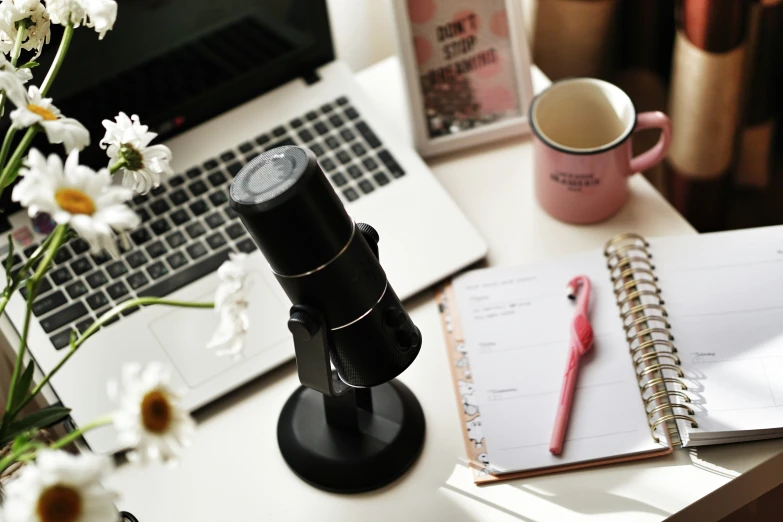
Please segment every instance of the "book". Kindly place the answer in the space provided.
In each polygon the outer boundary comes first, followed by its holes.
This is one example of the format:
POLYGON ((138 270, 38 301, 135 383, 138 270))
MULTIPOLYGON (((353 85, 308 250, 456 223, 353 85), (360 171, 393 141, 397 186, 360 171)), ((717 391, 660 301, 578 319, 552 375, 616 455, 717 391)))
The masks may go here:
POLYGON ((771 283, 783 280, 783 226, 648 240, 636 234, 625 234, 609 240, 604 249, 519 267, 486 268, 463 273, 437 292, 468 455, 478 483, 664 455, 681 446, 686 447, 783 437, 783 293, 771 287, 771 283), (556 457, 548 451, 567 354, 573 306, 566 297, 565 284, 579 273, 590 277, 593 288, 589 312, 595 335, 594 348, 583 358, 563 453, 556 457))

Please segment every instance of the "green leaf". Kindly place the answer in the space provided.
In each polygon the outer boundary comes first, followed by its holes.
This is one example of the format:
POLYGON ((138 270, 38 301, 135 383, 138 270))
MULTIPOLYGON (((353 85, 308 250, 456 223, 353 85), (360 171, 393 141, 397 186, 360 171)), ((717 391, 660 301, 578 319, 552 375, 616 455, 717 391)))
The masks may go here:
POLYGON ((31 69, 39 66, 40 65, 38 62, 32 61, 30 61, 18 67, 19 68, 29 68, 31 69))
POLYGON ((27 367, 21 375, 18 381, 12 391, 12 405, 11 410, 14 411, 24 398, 29 390, 32 380, 35 367, 35 363, 31 360, 27 367))
POLYGON ((34 433, 33 431, 29 431, 20 434, 15 437, 12 447, 12 452, 17 452, 30 443, 31 440, 33 439, 34 433))
POLYGON ((70 414, 71 410, 68 408, 56 406, 51 406, 35 412, 15 422, 9 426, 8 432, 5 438, 0 444, 6 444, 15 438, 19 434, 26 431, 34 429, 38 429, 52 425, 63 420, 70 414))

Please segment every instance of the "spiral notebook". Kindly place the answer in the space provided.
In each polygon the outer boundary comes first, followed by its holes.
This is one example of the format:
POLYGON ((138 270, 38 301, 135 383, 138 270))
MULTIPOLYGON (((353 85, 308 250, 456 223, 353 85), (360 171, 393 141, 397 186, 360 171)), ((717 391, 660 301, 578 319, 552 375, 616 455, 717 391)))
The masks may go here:
POLYGON ((664 455, 678 446, 694 446, 783 437, 783 290, 783 226, 649 240, 632 233, 612 238, 603 249, 527 266, 481 269, 462 274, 437 292, 468 454, 478 483, 664 455), (577 274, 586 274, 594 284, 589 314, 595 333, 594 348, 582 361, 563 454, 555 457, 548 450, 567 353, 573 305, 566 297, 565 284, 577 274))

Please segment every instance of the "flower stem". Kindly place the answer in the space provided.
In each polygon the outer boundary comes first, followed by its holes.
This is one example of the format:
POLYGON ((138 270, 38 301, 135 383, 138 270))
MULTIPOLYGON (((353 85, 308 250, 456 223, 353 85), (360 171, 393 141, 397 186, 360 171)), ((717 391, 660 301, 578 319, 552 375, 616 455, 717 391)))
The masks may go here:
MULTIPOLYGON (((4 166, 8 155, 13 139, 16 134, 18 130, 17 128, 12 126, 7 131, 0 150, 0 166, 4 166)), ((2 110, 3 100, 0 100, 0 113, 2 110)))
POLYGON ((135 306, 157 305, 162 305, 189 308, 214 308, 214 303, 199 303, 171 300, 152 297, 140 297, 123 302, 105 313, 80 335, 78 339, 72 342, 69 350, 65 355, 50 372, 41 380, 28 397, 24 399, 16 409, 11 414, 15 415, 25 407, 43 388, 51 379, 67 362, 84 342, 107 322, 120 314, 124 311, 135 306))
POLYGON ((35 135, 38 131, 38 126, 36 125, 29 128, 18 145, 14 153, 0 175, 0 190, 2 190, 9 185, 16 179, 23 157, 26 153, 35 135))
POLYGON ((18 382, 23 364, 27 346, 27 340, 33 303, 38 293, 41 279, 47 270, 63 241, 66 236, 67 230, 67 225, 58 225, 52 233, 52 238, 46 253, 29 282, 28 287, 27 305, 25 315, 21 339, 10 383, 8 396, 6 410, 10 415, 9 424, 15 417, 15 416, 21 408, 11 411, 14 394, 14 390, 18 382))
MULTIPOLYGON (((110 174, 114 174, 122 168, 127 164, 126 160, 123 158, 118 161, 113 165, 109 167, 109 172, 110 174)), ((0 156, 1 159, 3 157, 1 156, 0 156)))
POLYGON ((53 63, 44 80, 41 86, 41 95, 45 97, 49 90, 61 67, 70 45, 74 29, 73 24, 69 22, 65 27, 62 39, 53 63))
POLYGON ((107 416, 98 419, 88 424, 69 433, 49 446, 49 449, 59 449, 66 446, 80 437, 85 433, 99 427, 112 423, 112 416, 107 416))
POLYGON ((20 283, 26 276, 31 267, 39 261, 43 253, 45 252, 52 240, 54 234, 50 234, 34 252, 12 280, 7 286, 0 297, 0 314, 1 316, 11 296, 16 291, 20 283))
MULTIPOLYGON (((10 62, 12 66, 16 66, 21 51, 21 47, 24 39, 26 29, 24 21, 19 21, 16 25, 17 33, 11 53, 11 58, 10 62)), ((6 94, 3 90, 0 94, 0 113, 2 115, 6 99, 6 94)), ((2 160, 0 160, 0 165, 2 165, 2 160)), ((11 132, 10 129, 7 134, 11 132)))

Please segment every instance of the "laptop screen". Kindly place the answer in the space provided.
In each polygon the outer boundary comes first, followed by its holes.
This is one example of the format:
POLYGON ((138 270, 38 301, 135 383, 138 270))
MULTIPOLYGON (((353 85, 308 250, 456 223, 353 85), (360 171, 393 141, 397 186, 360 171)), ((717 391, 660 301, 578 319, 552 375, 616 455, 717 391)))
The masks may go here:
MULTIPOLYGON (((325 0, 120 0, 116 26, 100 42, 92 29, 76 29, 67 59, 51 91, 54 102, 66 116, 76 118, 90 130, 94 146, 105 133, 100 121, 115 116, 119 111, 140 115, 141 121, 160 134, 159 140, 163 140, 295 78, 309 75, 318 67, 334 59, 325 0)), ((62 27, 53 25, 53 37, 36 71, 36 83, 40 84, 57 49, 62 27)), ((83 162, 103 166, 106 156, 96 145, 82 155, 83 162)))

